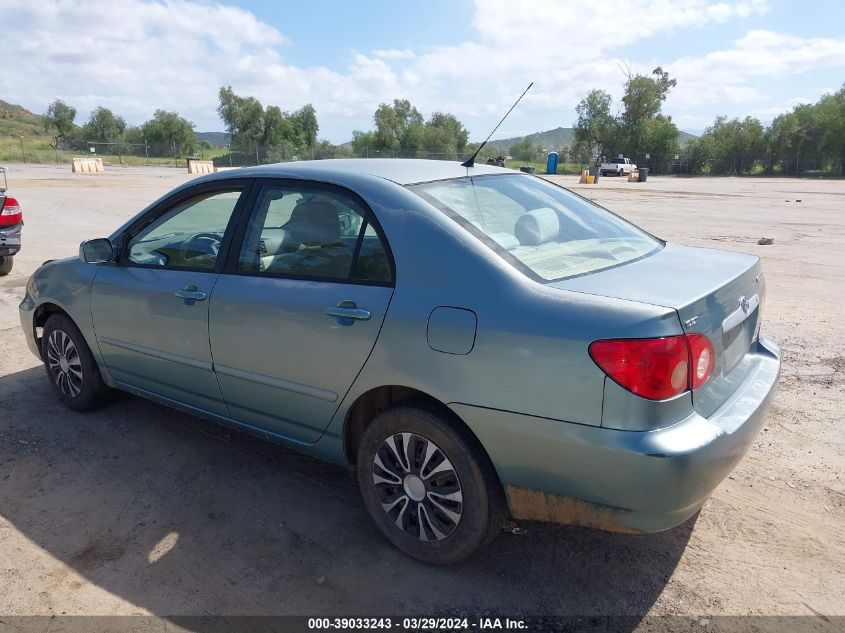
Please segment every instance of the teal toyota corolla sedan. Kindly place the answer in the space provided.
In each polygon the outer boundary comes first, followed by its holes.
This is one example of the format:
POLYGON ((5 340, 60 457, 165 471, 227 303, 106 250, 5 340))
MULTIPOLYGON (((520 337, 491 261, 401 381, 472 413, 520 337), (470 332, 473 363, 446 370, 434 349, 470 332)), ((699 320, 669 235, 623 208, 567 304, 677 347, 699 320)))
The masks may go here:
POLYGON ((188 182, 149 206, 108 237, 83 242, 79 257, 46 263, 31 277, 19 313, 29 347, 42 360, 56 396, 72 410, 87 410, 113 389, 124 390, 273 440, 354 470, 368 511, 387 539, 407 554, 433 564, 461 561, 494 538, 508 512, 516 518, 560 522, 626 532, 652 532, 674 527, 693 515, 746 452, 761 425, 780 373, 779 350, 759 333, 766 285, 757 256, 666 243, 585 199, 540 178, 493 166, 414 160, 326 160, 225 171, 188 182))

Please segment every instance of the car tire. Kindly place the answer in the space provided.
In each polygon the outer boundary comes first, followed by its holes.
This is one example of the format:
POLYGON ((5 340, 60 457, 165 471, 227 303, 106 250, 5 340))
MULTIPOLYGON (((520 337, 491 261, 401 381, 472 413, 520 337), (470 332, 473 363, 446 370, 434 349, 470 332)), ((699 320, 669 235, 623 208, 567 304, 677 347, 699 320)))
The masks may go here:
POLYGON ((0 276, 4 276, 9 274, 12 270, 13 266, 13 256, 9 255, 4 256, 0 256, 0 276))
POLYGON ((54 314, 48 318, 43 328, 42 345, 42 356, 49 381, 60 401, 69 408, 76 411, 84 411, 92 409, 103 403, 109 390, 103 381, 97 364, 83 336, 71 319, 62 314, 54 314))
POLYGON ((474 438, 451 420, 448 414, 424 403, 399 405, 377 415, 364 432, 357 454, 357 476, 365 503, 374 521, 391 543, 410 556, 430 564, 447 565, 463 561, 491 541, 500 531, 507 509, 502 489, 488 458, 474 438))

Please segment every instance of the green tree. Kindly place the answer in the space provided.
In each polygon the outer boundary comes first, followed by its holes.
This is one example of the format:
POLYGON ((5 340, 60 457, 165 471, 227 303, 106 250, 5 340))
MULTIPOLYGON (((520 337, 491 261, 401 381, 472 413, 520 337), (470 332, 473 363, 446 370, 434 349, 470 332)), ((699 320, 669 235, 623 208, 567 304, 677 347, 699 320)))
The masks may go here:
POLYGON ((56 132, 56 141, 72 137, 77 127, 74 122, 77 112, 75 108, 66 104, 63 100, 57 99, 48 106, 44 119, 45 131, 49 132, 53 128, 56 132))
POLYGON ((92 112, 88 121, 83 128, 83 133, 86 140, 97 142, 116 142, 126 129, 126 123, 122 117, 114 115, 112 111, 104 107, 99 106, 92 112))
POLYGON ((845 85, 835 93, 823 96, 817 106, 818 120, 821 131, 820 138, 820 149, 830 155, 831 159, 838 160, 840 175, 845 175, 845 85))
POLYGON ((236 95, 230 86, 220 88, 219 97, 218 113, 223 121, 231 137, 231 144, 245 146, 258 155, 258 148, 264 138, 264 109, 261 103, 253 97, 243 97, 236 95))
POLYGON ((465 153, 468 140, 468 132, 462 123, 452 114, 439 112, 434 112, 424 126, 423 139, 424 148, 429 151, 457 156, 465 153))
POLYGON ((601 90, 593 90, 575 107, 578 118, 574 126, 574 145, 583 151, 575 153, 587 153, 588 157, 594 155, 598 156, 607 155, 618 142, 619 132, 619 127, 617 122, 611 114, 612 99, 610 94, 601 90))
POLYGON ((357 130, 353 131, 352 146, 355 155, 361 157, 369 157, 369 152, 376 149, 377 142, 376 133, 372 131, 368 132, 357 130))
POLYGON ((706 145, 712 154, 713 164, 711 168, 712 173, 726 173, 741 174, 751 171, 756 161, 765 159, 767 147, 765 131, 758 119, 751 117, 729 119, 721 115, 705 131, 700 140, 706 145))
POLYGON ((622 100, 624 107, 620 120, 621 128, 620 141, 618 150, 632 156, 639 152, 657 151, 646 145, 649 123, 660 114, 662 106, 668 95, 669 90, 677 85, 676 80, 671 78, 661 67, 656 67, 652 72, 653 77, 638 75, 631 76, 626 83, 622 100))
POLYGON ((708 172, 709 160, 713 154, 711 141, 707 136, 702 136, 688 141, 685 150, 688 171, 692 174, 702 174, 708 172))
POLYGON ((395 99, 392 105, 381 103, 374 114, 376 141, 376 149, 384 149, 401 150, 403 154, 412 155, 422 146, 424 120, 419 111, 406 100, 395 99))
POLYGON ((319 128, 315 109, 310 103, 289 115, 298 141, 303 150, 308 149, 312 149, 317 141, 317 136, 319 128))
MULTIPOLYGON (((576 106, 577 120, 574 125, 573 155, 584 163, 595 156, 612 156, 623 154, 633 158, 646 153, 664 157, 678 151, 680 133, 671 118, 661 113, 662 105, 669 93, 678 83, 660 67, 656 67, 649 76, 635 74, 628 77, 621 102, 622 112, 617 116, 612 115, 612 98, 606 91, 593 90, 576 106)), ((660 170, 659 162, 656 166, 660 170)))
MULTIPOLYGON (((218 112, 231 136, 232 146, 245 146, 255 157, 256 162, 286 160, 302 153, 312 154, 317 142, 319 128, 315 108, 309 103, 293 113, 284 112, 277 106, 269 105, 265 108, 256 98, 237 95, 230 86, 220 88, 218 112)), ((325 151, 325 146, 320 150, 325 151)))
POLYGON ((175 112, 170 112, 160 109, 155 111, 153 118, 140 125, 140 136, 147 142, 154 146, 158 146, 158 153, 162 155, 172 154, 179 156, 194 152, 198 145, 194 130, 194 123, 180 116, 175 112))
POLYGON ((368 132, 357 130, 353 132, 352 151, 357 156, 396 156, 413 157, 418 156, 421 150, 439 155, 444 158, 455 158, 468 152, 468 132, 462 123, 452 114, 435 111, 426 122, 421 113, 408 101, 396 99, 392 104, 381 103, 374 113, 375 130, 368 132))
POLYGON ((526 137, 518 142, 511 145, 509 149, 509 154, 516 160, 528 162, 535 161, 538 157, 540 150, 533 142, 530 137, 526 137))
POLYGON ((261 144, 268 148, 282 149, 285 153, 289 152, 292 156, 296 151, 294 140, 296 136, 295 126, 292 120, 277 106, 267 106, 263 113, 263 133, 261 139, 261 144))
POLYGON ((315 143, 312 148, 313 152, 313 158, 318 160, 334 158, 338 157, 341 152, 339 148, 328 141, 322 140, 315 143))
MULTIPOLYGON (((661 114, 647 120, 643 124, 640 153, 648 153, 660 158, 655 160, 662 160, 664 164, 668 164, 668 159, 673 155, 679 152, 679 133, 678 129, 669 117, 661 114)), ((658 165, 658 170, 662 169, 658 165)))
POLYGON ((767 155, 767 164, 766 171, 770 174, 774 172, 775 166, 779 163, 783 163, 786 170, 788 170, 789 161, 795 151, 796 143, 799 139, 800 123, 794 111, 777 116, 766 131, 767 155))

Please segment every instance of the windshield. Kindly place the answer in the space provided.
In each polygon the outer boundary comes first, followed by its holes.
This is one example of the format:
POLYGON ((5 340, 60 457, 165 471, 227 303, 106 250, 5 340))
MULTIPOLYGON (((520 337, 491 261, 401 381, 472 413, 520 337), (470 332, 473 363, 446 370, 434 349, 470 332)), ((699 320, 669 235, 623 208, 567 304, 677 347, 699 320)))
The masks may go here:
POLYGON ((426 183, 409 187, 416 193, 445 212, 521 271, 546 281, 552 281, 585 274, 627 263, 654 253, 662 246, 661 242, 606 210, 543 179, 515 174, 498 176, 484 176, 426 183))

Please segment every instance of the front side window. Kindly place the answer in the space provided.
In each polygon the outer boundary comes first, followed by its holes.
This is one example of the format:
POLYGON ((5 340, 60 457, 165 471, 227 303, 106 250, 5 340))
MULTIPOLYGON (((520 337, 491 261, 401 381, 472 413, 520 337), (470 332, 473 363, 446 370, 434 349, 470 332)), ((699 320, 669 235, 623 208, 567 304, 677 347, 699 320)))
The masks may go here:
POLYGON ((238 271, 264 273, 300 277, 376 282, 391 282, 391 271, 388 255, 379 235, 368 221, 366 212, 356 200, 342 193, 312 188, 307 186, 265 185, 260 189, 245 235, 238 262, 238 271))
POLYGON ((439 181, 412 186, 411 190, 450 215, 516 267, 546 281, 581 275, 633 261, 656 252, 662 246, 659 241, 608 211, 542 179, 513 174, 439 181))
POLYGON ((241 190, 229 190, 203 193, 177 204, 140 231, 128 241, 126 261, 139 265, 208 270, 215 269, 219 251, 230 219, 241 194, 241 190))

